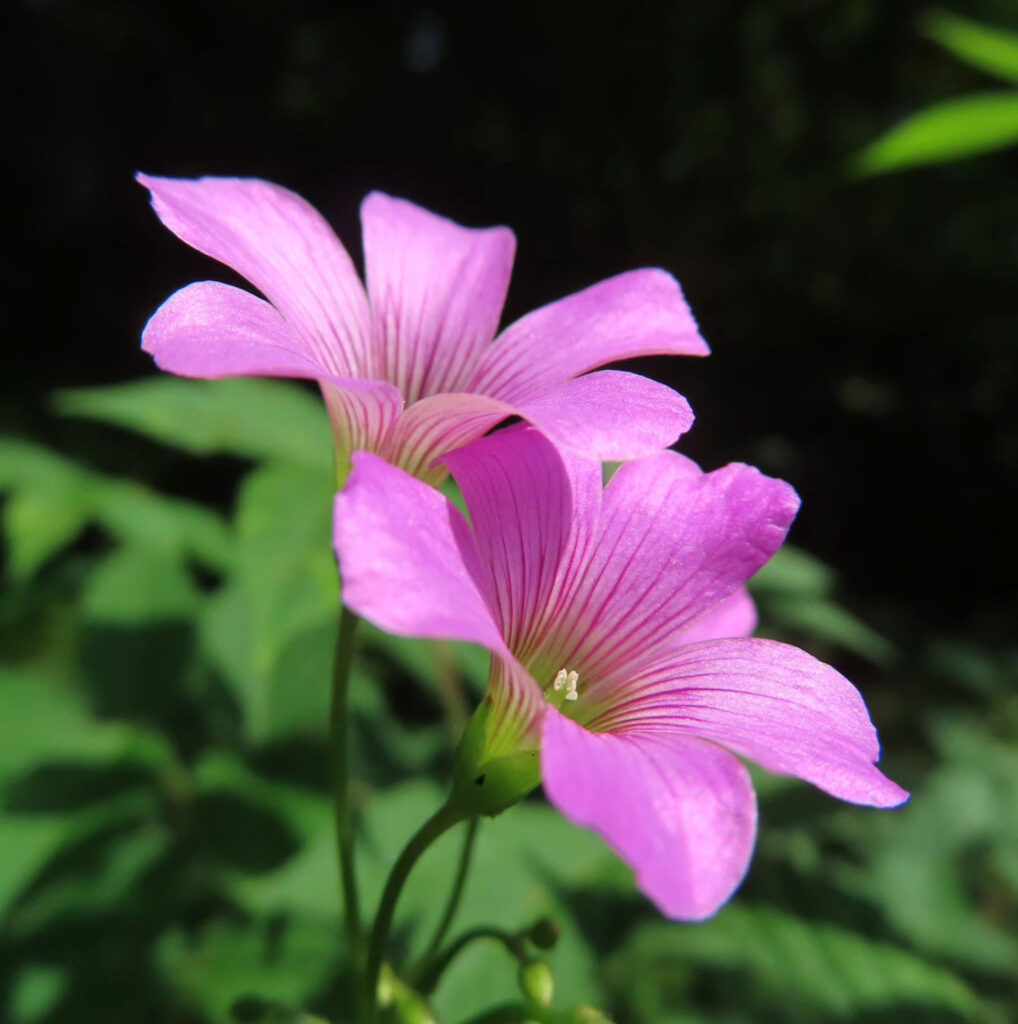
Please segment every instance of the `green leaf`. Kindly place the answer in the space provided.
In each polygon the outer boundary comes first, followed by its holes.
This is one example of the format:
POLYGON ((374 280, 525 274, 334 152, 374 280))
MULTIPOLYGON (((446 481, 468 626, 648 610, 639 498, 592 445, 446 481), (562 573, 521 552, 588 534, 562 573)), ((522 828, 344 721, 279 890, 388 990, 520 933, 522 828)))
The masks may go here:
POLYGON ((14 582, 25 582, 47 561, 60 550, 72 542, 85 526, 88 518, 85 510, 71 503, 55 501, 52 495, 29 488, 10 496, 3 510, 4 527, 9 547, 9 566, 14 582))
POLYGON ((220 516, 195 503, 162 495, 136 482, 104 476, 31 442, 13 438, 0 438, 0 492, 11 492, 3 521, 12 550, 12 570, 22 580, 75 536, 88 522, 99 525, 118 541, 160 551, 169 557, 182 558, 193 557, 216 569, 228 567, 231 547, 229 535, 220 516))
MULTIPOLYGON (((519 930, 548 915, 562 925, 562 937, 549 956, 561 998, 578 1002, 599 993, 594 955, 561 898, 565 890, 587 891, 599 888, 632 893, 631 876, 595 834, 575 827, 545 805, 526 803, 493 820, 482 822, 476 842, 471 877, 456 917, 455 932, 484 924, 519 930)), ((303 844, 288 862, 272 872, 234 876, 231 892, 247 908, 255 914, 283 914, 335 922, 339 906, 331 800, 256 778, 237 761, 218 758, 197 769, 202 788, 223 787, 261 801, 287 817, 303 844)), ((362 900, 366 906, 376 905, 389 870, 410 835, 441 802, 444 791, 423 778, 393 786, 373 797, 358 815, 358 875, 362 900)), ((444 976, 435 1002, 440 1019, 458 1020, 499 999, 518 997, 515 963, 495 944, 480 943, 470 948, 444 976)), ((454 829, 427 851, 413 871, 397 909, 395 931, 411 934, 411 953, 419 955, 443 908, 434 895, 449 891, 463 835, 454 829)))
POLYGON ((967 1020, 984 1020, 982 1003, 958 976, 901 948, 827 924, 800 920, 773 908, 735 904, 724 909, 717 918, 694 926, 655 923, 639 926, 611 963, 611 974, 623 991, 634 974, 642 973, 641 1009, 647 1019, 659 1019, 688 1000, 688 972, 692 967, 702 984, 704 971, 737 972, 749 983, 729 985, 739 1004, 780 1010, 784 1019, 850 1019, 866 1013, 903 1007, 950 1010, 967 1020))
POLYGON ((819 597, 828 595, 833 589, 836 577, 834 570, 819 559, 803 550, 785 544, 757 573, 752 579, 751 584, 754 589, 763 592, 775 592, 785 595, 799 595, 807 597, 819 597))
POLYGON ((1013 744, 993 739, 982 724, 969 723, 953 714, 936 722, 932 734, 941 761, 905 808, 868 826, 869 867, 857 877, 858 891, 867 895, 901 934, 923 949, 983 971, 1012 974, 1018 961, 1018 937, 985 908, 1000 898, 1009 853, 1018 847, 1018 753, 1013 744))
POLYGON ((303 466, 278 464, 259 468, 245 479, 238 501, 236 520, 236 567, 228 584, 213 598, 202 622, 202 639, 205 650, 230 687, 244 715, 246 733, 252 742, 261 743, 307 724, 306 714, 327 706, 333 633, 338 612, 338 579, 331 544, 332 483, 330 474, 303 466))
POLYGON ((259 915, 294 914, 336 922, 340 913, 333 810, 332 801, 324 796, 289 785, 269 781, 256 774, 234 755, 219 751, 203 759, 194 767, 193 782, 196 793, 202 796, 229 794, 235 796, 279 816, 300 842, 296 851, 284 864, 271 870, 256 873, 234 872, 229 879, 230 889, 241 904, 259 915))
POLYGON ((835 571, 820 560, 804 551, 786 545, 750 580, 750 589, 760 605, 765 622, 854 652, 879 664, 887 662, 893 654, 893 647, 879 634, 832 599, 837 577, 835 571))
POLYGON ((133 724, 101 721, 91 716, 80 693, 53 675, 35 670, 2 668, 0 672, 0 787, 43 764, 61 763, 115 764, 132 763, 160 767, 172 763, 173 754, 165 740, 159 735, 133 724))
POLYGON ((330 430, 324 404, 299 385, 260 379, 229 379, 218 381, 202 381, 165 377, 157 377, 108 387, 61 391, 55 397, 55 404, 61 413, 97 420, 140 433, 155 440, 199 455, 226 454, 257 460, 284 460, 332 471, 332 447, 330 430))
POLYGON ((3 826, 0 830, 0 918, 4 915, 23 890, 42 869, 73 832, 72 825, 66 818, 54 816, 39 816, 17 817, 5 815, 3 826))
POLYGON ((801 633, 810 638, 829 643, 862 656, 877 664, 887 664, 895 649, 887 640, 852 614, 832 601, 820 599, 806 599, 797 596, 787 597, 775 596, 765 600, 764 605, 768 618, 781 627, 801 633))
POLYGON ((9 1011, 11 1024, 33 1024, 44 1019, 53 1011, 65 992, 68 980, 67 972, 59 968, 42 965, 29 965, 21 970, 16 976, 9 998, 9 1011))
POLYGON ((229 569, 232 551, 229 535, 220 516, 208 509, 190 502, 161 495, 135 482, 97 478, 93 492, 93 518, 113 536, 123 543, 146 547, 174 558, 193 557, 211 568, 222 570, 229 569))
POLYGON ((340 932, 334 921, 312 922, 295 919, 281 925, 274 922, 260 922, 249 928, 219 921, 209 924, 196 936, 173 931, 164 935, 157 949, 158 965, 167 982, 187 1003, 207 1014, 211 1024, 235 1024, 230 1010, 241 998, 252 997, 296 1008, 304 1007, 328 982, 341 952, 337 939, 340 932))
MULTIPOLYGON (((126 800, 101 810, 122 810, 124 826, 137 825, 120 829, 103 845, 102 856, 96 856, 94 849, 81 859, 75 870, 68 869, 23 899, 14 917, 14 923, 19 933, 37 934, 43 929, 69 917, 83 918, 87 915, 103 915, 123 909, 148 874, 155 869, 167 852, 170 838, 168 831, 150 815, 148 820, 132 823, 127 812, 137 805, 139 811, 147 810, 142 803, 131 804, 126 800)), ((79 838, 77 833, 64 838, 69 839, 79 838)))
POLYGON ((119 626, 131 626, 169 620, 185 620, 194 616, 198 602, 198 595, 194 584, 187 572, 179 563, 166 559, 150 549, 133 547, 116 550, 106 557, 89 576, 81 597, 80 606, 85 618, 94 622, 119 626))
MULTIPOLYGON (((128 723, 98 721, 90 715, 79 693, 54 676, 32 669, 0 669, 0 794, 6 795, 12 786, 39 769, 59 766, 67 768, 137 766, 161 772, 173 764, 173 754, 163 737, 128 723)), ((57 813, 5 814, 0 834, 0 916, 4 913, 58 851, 70 843, 109 824, 135 819, 149 807, 147 794, 127 793, 76 810, 57 813)))
POLYGON ((947 100, 922 110, 893 128, 866 148, 854 158, 852 165, 855 172, 864 175, 873 175, 920 165, 946 162, 1007 147, 1018 142, 1018 91, 978 94, 947 100))
POLYGON ((979 69, 1013 82, 1018 82, 1018 34, 998 27, 985 25, 946 11, 932 11, 922 19, 921 26, 924 33, 963 61, 979 69))
POLYGON ((130 828, 151 813, 152 805, 147 795, 127 793, 72 813, 19 815, 6 813, 0 833, 0 918, 7 916, 5 928, 12 936, 31 926, 36 916, 30 904, 27 920, 21 915, 22 907, 12 913, 12 907, 22 898, 25 891, 40 875, 56 854, 64 848, 110 828, 130 828))

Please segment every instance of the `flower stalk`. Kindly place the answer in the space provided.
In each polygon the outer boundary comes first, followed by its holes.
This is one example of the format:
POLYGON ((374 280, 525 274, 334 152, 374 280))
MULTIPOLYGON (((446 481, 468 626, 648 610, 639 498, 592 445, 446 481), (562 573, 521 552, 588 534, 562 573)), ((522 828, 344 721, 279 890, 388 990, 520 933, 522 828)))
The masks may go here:
POLYGON ((456 874, 447 904, 442 917, 426 949, 422 962, 426 965, 438 951, 454 919, 464 888, 469 869, 479 823, 479 817, 473 817, 468 822, 456 874))
POLYGON ((521 935, 508 932, 502 929, 482 926, 469 930, 453 941, 447 949, 426 961, 416 981, 416 989, 426 995, 430 995, 436 987, 442 975, 461 952, 476 941, 483 940, 492 940, 502 945, 514 958, 522 963, 526 957, 526 949, 521 935))
POLYGON ((344 921, 349 951, 354 970, 359 1007, 363 997, 360 979, 364 964, 364 935, 361 926, 350 801, 349 756, 349 680, 353 655, 355 631, 360 619, 344 605, 340 611, 332 681, 330 732, 336 841, 339 866, 339 880, 343 898, 344 921))
POLYGON ((454 800, 450 800, 438 809, 420 828, 409 841, 397 860, 390 874, 381 898, 368 946, 365 976, 365 992, 368 1006, 373 1008, 367 1020, 373 1020, 377 1009, 377 996, 378 982, 396 905, 405 883, 413 867, 427 848, 449 829, 465 819, 467 815, 454 800))

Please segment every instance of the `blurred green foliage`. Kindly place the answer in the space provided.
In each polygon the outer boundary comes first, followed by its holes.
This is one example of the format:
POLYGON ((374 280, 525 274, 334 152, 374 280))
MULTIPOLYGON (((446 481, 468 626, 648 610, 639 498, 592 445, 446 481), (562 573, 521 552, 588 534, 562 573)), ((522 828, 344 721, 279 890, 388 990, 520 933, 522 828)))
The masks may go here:
MULTIPOLYGON (((0 444, 6 565, 0 600, 0 1016, 14 1024, 218 1024, 232 1018, 294 1020, 288 1006, 336 1020, 346 990, 327 770, 327 691, 338 598, 330 547, 331 473, 328 427, 320 402, 296 385, 260 381, 198 382, 163 379, 57 395, 58 412, 145 436, 156 459, 169 446, 207 457, 240 480, 228 515, 92 469, 27 441, 8 438, 0 444)), ((801 643, 860 680, 886 738, 888 771, 916 794, 909 807, 885 814, 839 804, 792 780, 756 773, 762 811, 758 852, 743 891, 714 921, 694 927, 661 922, 601 840, 561 819, 538 796, 480 828, 473 868, 454 931, 490 924, 514 933, 549 915, 562 927, 555 949, 540 954, 554 972, 555 1007, 595 1004, 622 1024, 854 1021, 1004 1021, 1018 1016, 1018 758, 1017 659, 933 636, 910 658, 842 604, 835 572, 800 550, 787 549, 755 581, 764 632, 801 643), (940 679, 937 700, 908 701, 930 679, 940 679)), ((486 657, 470 647, 394 639, 366 628, 352 688, 360 881, 370 907, 407 835, 438 805, 449 776, 453 743, 486 679, 486 657)), ((508 1006, 486 1019, 522 1020, 516 963, 497 942, 476 942, 456 961, 437 989, 433 1008, 442 1022, 465 1022, 487 1007, 508 1006)), ((396 944, 412 957, 423 952, 453 875, 461 836, 453 832, 424 855, 398 911, 396 944)))
MULTIPOLYGON (((855 169, 861 174, 877 174, 924 164, 941 163, 1003 148, 1018 143, 1018 89, 963 96, 938 102, 912 115, 865 148, 855 159, 855 169)), ((922 20, 923 33, 967 64, 1013 84, 1018 83, 1018 33, 982 24, 946 11, 933 11, 922 20)))

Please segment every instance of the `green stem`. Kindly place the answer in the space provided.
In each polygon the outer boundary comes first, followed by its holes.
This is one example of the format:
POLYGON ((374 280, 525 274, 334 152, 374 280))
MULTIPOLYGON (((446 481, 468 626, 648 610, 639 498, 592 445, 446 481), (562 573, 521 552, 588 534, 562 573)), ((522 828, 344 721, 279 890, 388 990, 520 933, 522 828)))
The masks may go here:
POLYGON ((526 951, 520 936, 492 927, 478 927, 463 934, 436 958, 426 964, 414 987, 425 996, 434 990, 441 976, 457 956, 469 945, 478 940, 489 939, 501 943, 511 955, 520 960, 526 956, 526 951))
POLYGON ((355 978, 355 990, 359 998, 362 990, 360 982, 364 961, 364 937, 361 925, 355 867, 353 833, 349 801, 349 681, 354 645, 354 636, 359 618, 343 605, 340 612, 334 661, 330 721, 335 825, 340 884, 343 896, 345 927, 355 978))
POLYGON ((430 941, 422 958, 422 965, 427 965, 432 959, 441 946, 452 923, 465 887, 465 883, 469 870, 472 853, 480 819, 474 816, 468 822, 455 879, 444 913, 430 941))
POLYGON ((397 860, 389 876, 380 901, 369 943, 365 987, 369 1007, 377 1008, 377 996, 378 980, 396 904, 410 871, 421 855, 430 845, 450 828, 464 819, 464 813, 450 800, 427 820, 409 841, 397 860))

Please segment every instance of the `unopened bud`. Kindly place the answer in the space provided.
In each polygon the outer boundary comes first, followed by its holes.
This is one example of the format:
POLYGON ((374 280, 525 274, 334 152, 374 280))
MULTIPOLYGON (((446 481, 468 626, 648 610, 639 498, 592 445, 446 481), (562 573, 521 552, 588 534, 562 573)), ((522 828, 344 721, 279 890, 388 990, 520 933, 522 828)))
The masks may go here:
POLYGON ((519 985, 526 996, 535 1003, 541 1006, 549 1006, 552 1000, 554 989, 554 982, 552 973, 547 964, 542 961, 532 960, 520 965, 518 976, 519 985))
POLYGON ((573 1017, 573 1024, 612 1024, 611 1020, 598 1010, 590 1006, 582 1005, 576 1008, 573 1017))

